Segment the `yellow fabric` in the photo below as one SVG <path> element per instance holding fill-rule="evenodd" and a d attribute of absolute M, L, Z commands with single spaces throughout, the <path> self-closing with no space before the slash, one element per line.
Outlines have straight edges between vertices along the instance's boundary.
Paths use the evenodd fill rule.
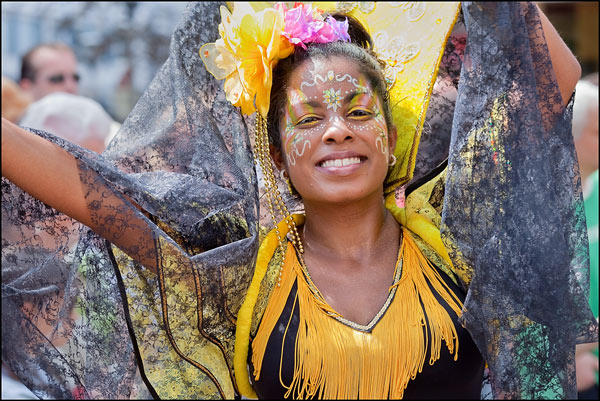
<path fill-rule="evenodd" d="M 399 197 L 404 195 L 402 187 L 398 189 L 399 194 L 393 193 L 386 196 L 386 207 L 394 216 L 401 225 L 408 228 L 428 243 L 444 260 L 451 268 L 453 265 L 445 246 L 442 241 L 440 231 L 441 216 L 429 205 L 429 200 L 433 189 L 439 180 L 445 180 L 446 169 L 436 177 L 412 192 L 403 202 L 403 207 L 398 206 Z"/>
<path fill-rule="evenodd" d="M 393 84 L 389 92 L 393 121 L 398 131 L 398 138 L 394 154 L 397 158 L 397 164 L 389 169 L 384 192 L 389 193 L 412 178 L 419 141 L 429 101 L 445 45 L 459 13 L 460 2 L 412 3 L 386 2 L 376 2 L 368 6 L 360 3 L 312 2 L 313 6 L 329 12 L 339 10 L 352 10 L 347 13 L 360 21 L 368 30 L 375 43 L 375 51 L 380 59 L 387 63 L 386 72 L 393 77 Z"/>
<path fill-rule="evenodd" d="M 365 398 L 370 399 L 401 398 L 407 385 L 422 369 L 425 362 L 432 364 L 438 359 L 443 340 L 450 353 L 458 357 L 458 340 L 455 326 L 447 312 L 438 302 L 427 284 L 427 280 L 458 315 L 462 305 L 415 244 L 409 231 L 405 229 L 397 267 L 402 269 L 402 276 L 390 289 L 392 301 L 371 332 L 361 331 L 344 324 L 331 316 L 339 316 L 322 298 L 315 295 L 291 244 L 288 245 L 281 285 L 274 290 L 253 343 L 253 364 L 255 368 L 255 379 L 259 379 L 262 362 L 269 337 L 281 314 L 294 282 L 298 283 L 295 307 L 300 307 L 293 382 L 281 384 L 287 388 L 286 398 L 302 399 L 314 396 L 327 399 L 348 399 Z M 280 379 L 284 355 L 280 355 Z M 429 344 L 431 348 L 429 356 L 425 354 Z"/>
<path fill-rule="evenodd" d="M 398 186 L 407 182 L 412 178 L 419 141 L 430 97 L 446 43 L 460 11 L 460 2 L 306 2 L 326 12 L 343 11 L 355 18 L 363 24 L 374 40 L 377 56 L 387 63 L 386 72 L 393 83 L 389 92 L 394 123 L 398 131 L 398 138 L 394 154 L 398 161 L 390 170 L 386 182 L 386 193 L 390 193 Z M 252 9 L 257 12 L 274 6 L 275 2 L 249 2 Z M 228 2 L 230 8 L 241 7 L 243 2 Z"/>

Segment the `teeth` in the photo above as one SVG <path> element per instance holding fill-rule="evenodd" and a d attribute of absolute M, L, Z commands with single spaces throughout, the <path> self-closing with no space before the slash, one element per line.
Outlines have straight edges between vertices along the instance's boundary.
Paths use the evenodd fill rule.
<path fill-rule="evenodd" d="M 353 164 L 359 164 L 360 162 L 360 158 L 358 157 L 353 157 L 349 158 L 345 158 L 341 159 L 329 160 L 326 161 L 321 164 L 322 167 L 338 167 L 347 166 Z"/>

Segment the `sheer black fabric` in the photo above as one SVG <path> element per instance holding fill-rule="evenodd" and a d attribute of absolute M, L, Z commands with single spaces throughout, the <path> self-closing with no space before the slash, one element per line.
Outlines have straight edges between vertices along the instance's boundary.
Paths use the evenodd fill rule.
<path fill-rule="evenodd" d="M 82 187 L 88 201 L 94 232 L 24 193 L 6 179 L 2 179 L 2 360 L 41 398 L 232 398 L 236 392 L 231 370 L 236 316 L 253 273 L 253 264 L 259 242 L 261 202 L 247 121 L 226 100 L 221 84 L 206 71 L 197 53 L 201 45 L 218 39 L 219 2 L 190 3 L 172 38 L 170 56 L 105 152 L 99 156 L 46 133 L 36 132 L 70 151 L 78 161 Z M 450 40 L 439 80 L 446 80 L 448 90 L 434 91 L 427 116 L 425 137 L 420 146 L 422 162 L 418 161 L 416 179 L 445 159 L 445 153 L 427 150 L 427 143 L 442 150 L 450 133 L 446 190 L 442 215 L 442 235 L 467 295 L 463 320 L 490 367 L 493 395 L 514 398 L 575 397 L 574 344 L 597 339 L 597 329 L 587 302 L 589 275 L 585 224 L 579 174 L 570 132 L 570 108 L 563 108 L 535 7 L 532 3 L 463 3 L 466 42 L 458 24 Z M 450 92 L 457 86 L 456 104 Z M 461 64 L 462 43 L 466 43 Z"/>
<path fill-rule="evenodd" d="M 571 135 L 571 104 L 564 110 L 537 12 L 534 3 L 463 3 L 463 13 L 468 36 L 454 114 L 442 224 L 443 238 L 458 271 L 471 265 L 475 267 L 465 305 L 464 322 L 481 350 L 486 354 L 495 396 L 514 398 L 575 398 L 573 350 L 577 339 L 597 338 L 597 326 L 586 305 L 589 288 L 589 259 L 579 173 Z"/>
<path fill-rule="evenodd" d="M 3 360 L 39 397 L 60 398 L 115 398 L 149 396 L 133 386 L 136 376 L 135 350 L 147 360 L 141 377 L 159 382 L 150 389 L 159 396 L 177 398 L 232 397 L 234 393 L 229 372 L 222 378 L 211 368 L 191 368 L 210 373 L 188 380 L 187 363 L 159 356 L 168 348 L 172 353 L 181 335 L 193 331 L 197 341 L 215 343 L 221 355 L 216 365 L 232 358 L 235 315 L 252 274 L 252 263 L 258 243 L 257 228 L 258 202 L 256 180 L 247 127 L 237 110 L 226 101 L 221 82 L 214 80 L 197 57 L 200 46 L 218 38 L 219 3 L 191 3 L 173 35 L 170 56 L 101 158 L 56 138 L 39 132 L 72 152 L 79 161 L 81 180 L 98 234 L 120 239 L 121 249 L 146 264 L 145 268 L 112 249 L 100 238 L 78 224 L 71 228 L 72 220 L 35 200 L 3 178 L 2 287 L 3 312 L 2 345 Z M 175 339 L 157 335 L 153 331 L 166 331 L 161 301 L 171 307 L 171 293 L 184 294 L 181 288 L 174 290 L 171 285 L 192 289 L 198 296 L 188 320 L 169 324 Z M 177 390 L 189 387 L 188 392 L 173 394 L 166 383 L 181 382 Z M 115 263 L 124 274 L 117 273 L 126 290 L 121 294 L 115 275 Z M 125 318 L 145 326 L 127 329 Z M 150 219 L 130 204 L 132 199 Z M 203 270 L 200 279 L 193 280 L 195 272 Z M 132 342 L 130 334 L 143 337 Z M 52 345 L 58 341 L 66 341 L 66 345 Z M 159 277 L 150 271 L 163 270 Z M 207 379 L 213 386 L 201 384 Z M 212 363 L 200 360 L 199 365 Z"/>
<path fill-rule="evenodd" d="M 466 43 L 466 32 L 462 12 L 457 20 L 446 44 L 428 107 L 417 154 L 412 181 L 408 184 L 411 186 L 447 160 L 451 135 L 453 117 L 458 85 Z"/>

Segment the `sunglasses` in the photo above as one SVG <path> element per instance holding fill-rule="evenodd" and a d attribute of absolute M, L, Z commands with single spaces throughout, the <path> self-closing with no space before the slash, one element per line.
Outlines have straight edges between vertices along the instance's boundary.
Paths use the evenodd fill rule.
<path fill-rule="evenodd" d="M 48 78 L 48 81 L 54 84 L 59 84 L 64 82 L 66 78 L 65 75 L 61 74 L 55 74 L 57 75 L 53 75 Z M 76 73 L 72 75 L 72 79 L 76 82 L 79 82 L 80 78 L 79 74 Z"/>

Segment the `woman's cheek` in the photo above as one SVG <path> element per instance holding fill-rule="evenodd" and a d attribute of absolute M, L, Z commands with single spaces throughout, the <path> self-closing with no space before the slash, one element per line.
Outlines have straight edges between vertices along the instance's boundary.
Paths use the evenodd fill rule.
<path fill-rule="evenodd" d="M 384 130 L 385 125 L 382 126 L 381 122 L 377 120 L 373 120 L 367 124 L 349 123 L 348 126 L 356 133 L 374 142 L 376 148 L 380 153 L 388 159 L 389 156 L 388 138 L 385 129 Z M 385 121 L 382 122 L 385 124 Z"/>
<path fill-rule="evenodd" d="M 286 139 L 284 148 L 287 159 L 290 165 L 294 166 L 299 159 L 306 155 L 307 151 L 312 147 L 310 139 L 317 133 L 317 127 L 313 128 L 304 130 L 293 130 Z"/>

